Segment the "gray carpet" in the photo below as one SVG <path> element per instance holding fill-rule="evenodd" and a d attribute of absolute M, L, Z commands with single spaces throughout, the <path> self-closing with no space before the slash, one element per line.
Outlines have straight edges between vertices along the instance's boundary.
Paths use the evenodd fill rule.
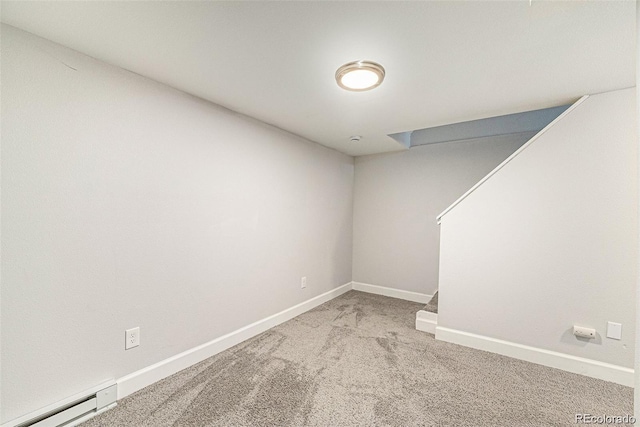
<path fill-rule="evenodd" d="M 547 426 L 574 425 L 575 413 L 618 415 L 632 414 L 632 389 L 614 384 L 436 340 L 434 336 L 414 330 L 415 314 L 424 305 L 386 297 L 352 291 L 298 317 L 121 400 L 118 406 L 85 423 L 84 427 L 111 426 L 403 426 Z"/>
<path fill-rule="evenodd" d="M 425 311 L 431 312 L 437 314 L 438 312 L 438 292 L 437 290 L 431 299 L 423 309 Z"/>

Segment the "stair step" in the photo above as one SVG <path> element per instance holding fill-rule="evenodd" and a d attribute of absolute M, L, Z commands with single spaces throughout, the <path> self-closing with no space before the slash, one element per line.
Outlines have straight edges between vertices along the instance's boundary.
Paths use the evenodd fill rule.
<path fill-rule="evenodd" d="M 423 309 L 425 311 L 438 314 L 438 291 L 436 291 L 432 298 Z"/>
<path fill-rule="evenodd" d="M 416 328 L 417 330 L 433 334 L 435 335 L 437 323 L 437 314 L 427 311 L 421 310 L 416 313 Z"/>

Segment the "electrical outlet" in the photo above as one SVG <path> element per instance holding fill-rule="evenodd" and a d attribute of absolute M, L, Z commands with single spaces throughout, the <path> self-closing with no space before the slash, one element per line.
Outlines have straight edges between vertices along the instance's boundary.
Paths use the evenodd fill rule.
<path fill-rule="evenodd" d="M 126 340 L 125 343 L 125 350 L 127 350 L 136 347 L 140 345 L 140 329 L 141 328 L 137 327 L 135 328 L 129 329 L 125 331 Z"/>
<path fill-rule="evenodd" d="M 307 280 L 306 276 L 301 278 L 301 287 L 302 289 L 306 288 L 307 284 Z"/>

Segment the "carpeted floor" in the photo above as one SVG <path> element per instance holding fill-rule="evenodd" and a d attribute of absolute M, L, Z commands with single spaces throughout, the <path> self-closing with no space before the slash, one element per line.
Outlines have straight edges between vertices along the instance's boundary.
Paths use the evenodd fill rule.
<path fill-rule="evenodd" d="M 614 384 L 436 340 L 433 336 L 414 330 L 415 314 L 424 305 L 355 291 L 351 291 L 296 318 L 121 400 L 117 407 L 85 423 L 84 427 L 109 426 L 290 426 L 546 426 L 575 425 L 575 413 L 618 415 L 632 414 L 633 389 Z"/>

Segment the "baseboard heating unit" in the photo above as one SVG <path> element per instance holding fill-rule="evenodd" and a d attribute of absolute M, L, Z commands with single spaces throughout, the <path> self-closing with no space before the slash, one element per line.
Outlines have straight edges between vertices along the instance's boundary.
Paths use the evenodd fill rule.
<path fill-rule="evenodd" d="M 98 413 L 108 409 L 116 405 L 117 395 L 117 386 L 115 381 L 111 380 L 85 391 L 4 424 L 0 427 L 69 427 L 74 426 L 94 416 Z"/>

